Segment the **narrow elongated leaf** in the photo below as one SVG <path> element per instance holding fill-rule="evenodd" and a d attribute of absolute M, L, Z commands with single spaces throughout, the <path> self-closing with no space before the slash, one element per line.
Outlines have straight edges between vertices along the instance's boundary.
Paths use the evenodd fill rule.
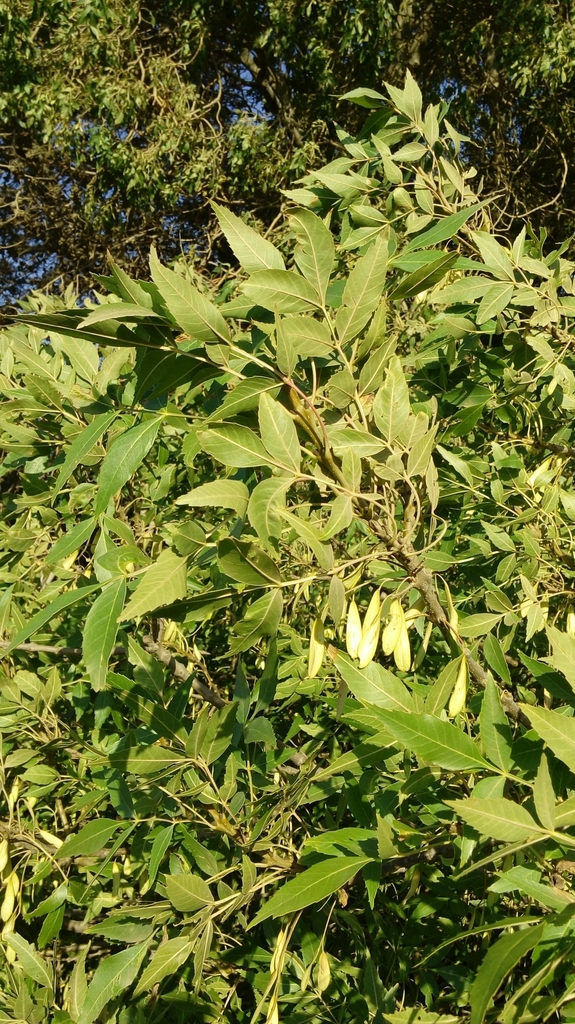
<path fill-rule="evenodd" d="M 53 971 L 43 958 L 39 955 L 31 944 L 16 932 L 7 934 L 5 940 L 16 954 L 19 963 L 23 969 L 26 976 L 32 979 L 45 988 L 52 989 L 54 984 Z"/>
<path fill-rule="evenodd" d="M 366 739 L 360 744 L 336 758 L 325 768 L 316 773 L 312 780 L 316 783 L 347 771 L 355 771 L 359 768 L 375 765 L 391 757 L 397 747 L 389 744 L 389 734 L 382 730 Z"/>
<path fill-rule="evenodd" d="M 98 818 L 84 826 L 76 833 L 68 836 L 55 855 L 59 859 L 63 857 L 67 858 L 82 855 L 91 855 L 101 850 L 121 825 L 122 821 L 113 821 L 107 818 Z"/>
<path fill-rule="evenodd" d="M 271 917 L 275 918 L 300 910 L 324 899 L 336 891 L 348 882 L 367 864 L 371 862 L 371 858 L 363 857 L 333 857 L 316 864 L 283 885 L 264 905 L 250 924 L 250 929 Z"/>
<path fill-rule="evenodd" d="M 391 735 L 416 754 L 418 758 L 428 763 L 453 771 L 474 771 L 481 767 L 488 767 L 486 762 L 472 739 L 453 724 L 426 714 L 411 714 L 403 712 L 380 711 L 380 717 Z"/>
<path fill-rule="evenodd" d="M 292 271 L 282 270 L 264 270 L 253 274 L 243 286 L 243 290 L 250 300 L 267 309 L 281 313 L 297 313 L 320 305 L 320 299 L 316 290 L 308 280 Z"/>
<path fill-rule="evenodd" d="M 408 252 L 432 247 L 455 236 L 468 219 L 485 206 L 491 200 L 485 200 L 469 206 L 443 219 L 422 233 L 411 239 L 403 251 Z"/>
<path fill-rule="evenodd" d="M 237 713 L 237 704 L 233 703 L 216 711 L 209 720 L 198 751 L 200 757 L 209 765 L 213 763 L 226 752 L 230 745 L 232 740 Z"/>
<path fill-rule="evenodd" d="M 322 219 L 310 211 L 304 209 L 300 209 L 290 217 L 290 222 L 298 243 L 295 252 L 295 261 L 302 274 L 307 278 L 317 291 L 323 301 L 334 265 L 335 249 L 332 235 Z"/>
<path fill-rule="evenodd" d="M 198 432 L 198 438 L 203 450 L 225 465 L 236 468 L 243 468 L 259 466 L 263 464 L 269 464 L 271 460 L 258 436 L 249 428 L 238 425 L 225 425 Z"/>
<path fill-rule="evenodd" d="M 456 261 L 458 257 L 458 253 L 442 253 L 435 259 L 402 278 L 390 294 L 390 299 L 399 301 L 416 295 L 438 283 Z"/>
<path fill-rule="evenodd" d="M 244 517 L 248 504 L 249 492 L 245 484 L 241 481 L 222 479 L 200 485 L 188 493 L 177 498 L 175 504 L 196 507 L 211 507 L 230 508 L 237 512 L 239 516 Z"/>
<path fill-rule="evenodd" d="M 342 298 L 342 304 L 336 315 L 336 329 L 342 345 L 354 339 L 367 323 L 371 315 L 379 304 L 386 279 L 388 246 L 387 240 L 380 235 L 370 247 L 365 255 L 360 258 L 351 272 L 346 282 Z"/>
<path fill-rule="evenodd" d="M 277 394 L 281 386 L 274 378 L 258 377 L 249 377 L 238 384 L 232 391 L 227 393 L 221 405 L 208 417 L 206 422 L 210 423 L 216 420 L 231 419 L 239 413 L 257 408 L 261 395 L 265 392 L 271 395 Z"/>
<path fill-rule="evenodd" d="M 178 557 L 173 551 L 166 549 L 160 555 L 157 561 L 146 570 L 135 592 L 129 601 L 118 621 L 123 621 L 140 616 L 159 607 L 170 604 L 185 597 L 187 592 L 187 559 Z"/>
<path fill-rule="evenodd" d="M 128 988 L 135 979 L 149 944 L 148 940 L 105 958 L 97 968 L 87 990 L 85 1001 L 78 1019 L 78 1024 L 92 1024 L 100 1015 L 106 1004 Z"/>
<path fill-rule="evenodd" d="M 496 316 L 506 308 L 512 298 L 514 290 L 514 285 L 503 282 L 494 282 L 485 293 L 477 309 L 476 318 L 478 324 L 480 325 Z"/>
<path fill-rule="evenodd" d="M 541 707 L 528 705 L 519 705 L 531 722 L 532 726 L 557 757 L 567 765 L 571 771 L 575 771 L 575 719 Z"/>
<path fill-rule="evenodd" d="M 104 459 L 100 470 L 98 491 L 94 505 L 94 516 L 105 511 L 111 498 L 122 488 L 135 472 L 153 445 L 161 424 L 159 416 L 144 421 L 126 431 L 115 440 Z"/>
<path fill-rule="evenodd" d="M 480 730 L 482 747 L 487 758 L 503 770 L 508 772 L 511 762 L 511 754 L 512 734 L 505 714 L 501 705 L 498 689 L 491 676 L 487 682 L 483 698 L 480 716 Z"/>
<path fill-rule="evenodd" d="M 91 311 L 82 322 L 82 329 L 101 322 L 109 320 L 124 320 L 128 321 L 141 320 L 163 320 L 161 314 L 155 312 L 148 307 L 138 305 L 134 303 L 120 302 L 109 303 L 102 305 Z"/>
<path fill-rule="evenodd" d="M 234 630 L 235 635 L 230 648 L 233 654 L 247 650 L 263 636 L 273 636 L 277 632 L 283 608 L 282 592 L 278 589 L 271 591 L 251 604 L 248 608 L 240 622 L 236 623 Z"/>
<path fill-rule="evenodd" d="M 471 232 L 473 240 L 477 247 L 487 267 L 492 271 L 495 276 L 507 281 L 514 281 L 514 268 L 507 250 L 501 245 L 497 241 L 493 235 L 483 231 Z"/>
<path fill-rule="evenodd" d="M 292 482 L 291 478 L 273 477 L 257 484 L 250 496 L 247 511 L 249 521 L 263 543 L 268 542 L 270 537 L 280 537 L 282 528 L 282 519 L 279 511 L 285 507 L 285 494 Z"/>
<path fill-rule="evenodd" d="M 502 798 L 493 798 L 487 799 L 470 797 L 472 798 L 450 801 L 446 801 L 462 819 L 483 835 L 508 843 L 521 842 L 540 836 L 544 837 L 547 833 L 535 820 L 526 809 L 510 800 Z"/>
<path fill-rule="evenodd" d="M 151 248 L 150 265 L 152 277 L 166 303 L 167 308 L 177 324 L 195 341 L 206 343 L 212 342 L 217 339 L 226 342 L 230 339 L 229 329 L 224 318 L 215 305 L 211 302 L 182 276 L 162 265 L 158 259 L 155 249 Z"/>
<path fill-rule="evenodd" d="M 190 940 L 188 936 L 179 936 L 161 944 L 156 951 L 151 961 L 143 972 L 134 992 L 134 997 L 150 989 L 168 976 L 176 972 L 186 961 L 194 950 L 194 942 Z"/>
<path fill-rule="evenodd" d="M 51 496 L 52 500 L 56 497 L 82 460 L 90 451 L 111 425 L 118 413 L 114 410 L 95 417 L 76 437 L 68 449 L 64 462 L 59 471 Z"/>
<path fill-rule="evenodd" d="M 109 756 L 110 766 L 124 772 L 128 772 L 138 775 L 152 775 L 157 773 L 169 771 L 172 767 L 177 766 L 183 759 L 181 754 L 158 744 L 142 745 L 121 747 L 111 752 Z"/>
<path fill-rule="evenodd" d="M 296 428 L 290 415 L 281 403 L 270 397 L 267 393 L 263 393 L 260 398 L 259 409 L 259 421 L 261 437 L 264 445 L 272 458 L 281 465 L 295 474 L 299 474 L 301 458 L 300 446 Z"/>
<path fill-rule="evenodd" d="M 40 611 L 19 630 L 4 650 L 5 655 L 9 653 L 20 644 L 24 642 L 53 618 L 69 607 L 83 600 L 101 587 L 99 583 L 87 587 L 71 590 L 59 595 L 45 608 Z"/>
<path fill-rule="evenodd" d="M 281 584 L 281 575 L 276 565 L 264 551 L 251 542 L 236 541 L 232 536 L 224 539 L 218 544 L 218 562 L 223 572 L 238 582 L 258 586 L 277 585 Z"/>
<path fill-rule="evenodd" d="M 212 894 L 206 882 L 200 876 L 187 872 L 167 876 L 165 881 L 168 898 L 176 910 L 183 912 L 193 912 L 214 902 Z"/>
<path fill-rule="evenodd" d="M 329 652 L 333 659 L 335 665 L 350 690 L 357 699 L 366 703 L 391 710 L 400 710 L 410 712 L 414 710 L 413 699 L 402 681 L 376 662 L 371 662 L 366 668 L 360 669 L 345 653 L 337 652 L 330 646 Z"/>
<path fill-rule="evenodd" d="M 437 428 L 433 428 L 416 440 L 408 456 L 407 467 L 407 475 L 411 478 L 418 476 L 425 476 L 431 457 L 435 442 Z"/>
<path fill-rule="evenodd" d="M 471 1015 L 470 1024 L 483 1024 L 489 1005 L 506 976 L 525 955 L 536 946 L 542 937 L 545 926 L 543 922 L 537 925 L 524 928 L 502 936 L 487 952 L 478 971 L 470 991 Z M 530 924 L 526 918 L 525 923 Z"/>
<path fill-rule="evenodd" d="M 409 391 L 400 361 L 397 356 L 393 356 L 387 369 L 385 382 L 376 394 L 373 406 L 373 413 L 376 424 L 386 441 L 391 443 L 398 435 L 407 422 L 410 412 Z"/>
<path fill-rule="evenodd" d="M 154 840 L 151 851 L 148 867 L 148 876 L 151 887 L 156 879 L 160 865 L 171 843 L 173 834 L 174 826 L 168 825 L 160 830 Z"/>
<path fill-rule="evenodd" d="M 49 551 L 45 557 L 45 561 L 47 565 L 52 565 L 71 554 L 78 549 L 90 538 L 96 527 L 96 517 L 89 517 L 88 519 L 82 520 L 76 524 L 69 530 L 60 537 Z"/>
<path fill-rule="evenodd" d="M 271 269 L 285 270 L 285 266 L 283 258 L 279 250 L 270 242 L 225 207 L 213 202 L 211 204 L 216 213 L 221 228 L 233 252 L 243 269 L 250 275 L 260 270 Z"/>
<path fill-rule="evenodd" d="M 109 658 L 115 643 L 118 627 L 118 619 L 123 608 L 126 590 L 126 583 L 123 577 L 111 581 L 103 590 L 88 612 L 84 628 L 82 649 L 84 661 L 92 688 L 97 691 L 104 689 Z"/>
<path fill-rule="evenodd" d="M 292 513 L 281 510 L 282 517 L 308 545 L 314 554 L 322 568 L 329 570 L 333 564 L 333 550 L 330 544 L 323 542 L 321 535 L 318 530 L 307 521 Z"/>
<path fill-rule="evenodd" d="M 575 691 L 575 638 L 567 634 L 552 626 L 548 626 L 546 632 L 552 648 L 552 655 L 544 660 L 554 668 L 563 674 L 574 691 Z"/>

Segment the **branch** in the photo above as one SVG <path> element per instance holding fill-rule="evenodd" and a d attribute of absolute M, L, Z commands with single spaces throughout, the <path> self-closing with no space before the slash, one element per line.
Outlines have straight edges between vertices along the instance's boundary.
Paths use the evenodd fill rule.
<path fill-rule="evenodd" d="M 177 660 L 168 649 L 157 643 L 150 637 L 145 637 L 143 641 L 144 649 L 155 658 L 168 668 L 174 678 L 180 682 L 186 681 L 191 674 L 183 663 Z M 62 646 L 40 644 L 34 643 L 22 643 L 12 649 L 32 653 L 43 653 L 66 657 L 82 657 L 82 649 Z M 194 677 L 192 684 L 193 692 L 217 708 L 223 707 L 227 702 L 214 692 L 205 684 Z M 114 648 L 112 654 L 116 657 L 127 657 L 127 650 L 121 646 Z M 0 649 L 9 647 L 9 641 L 0 641 Z"/>
<path fill-rule="evenodd" d="M 262 68 L 258 67 L 249 50 L 245 47 L 240 54 L 240 61 L 252 75 L 255 85 L 263 91 L 275 108 L 279 118 L 289 130 L 297 147 L 304 146 L 304 139 L 294 122 L 293 113 L 280 97 Z"/>

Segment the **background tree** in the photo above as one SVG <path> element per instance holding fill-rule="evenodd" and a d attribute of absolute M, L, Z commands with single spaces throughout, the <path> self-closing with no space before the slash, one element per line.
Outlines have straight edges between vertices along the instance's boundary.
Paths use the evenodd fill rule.
<path fill-rule="evenodd" d="M 501 191 L 502 226 L 510 228 L 514 216 L 532 209 L 534 221 L 564 235 L 572 229 L 570 166 L 573 154 L 575 100 L 573 84 L 574 31 L 571 21 L 573 4 L 555 0 L 480 0 L 474 3 L 367 0 L 351 5 L 335 0 L 237 0 L 161 0 L 10 0 L 0 5 L 0 133 L 2 172 L 0 183 L 2 274 L 5 300 L 61 274 L 85 287 L 95 269 L 103 268 L 107 248 L 118 260 L 144 263 L 150 242 L 157 241 L 168 258 L 191 244 L 209 255 L 216 237 L 206 197 L 226 199 L 270 226 L 280 210 L 280 189 L 310 166 L 338 154 L 332 122 L 344 119 L 351 132 L 358 124 L 351 109 L 338 103 L 338 96 L 357 86 L 379 87 L 383 79 L 401 83 L 406 66 L 416 70 L 426 100 L 457 97 L 458 118 L 478 145 L 471 156 L 488 187 Z"/>

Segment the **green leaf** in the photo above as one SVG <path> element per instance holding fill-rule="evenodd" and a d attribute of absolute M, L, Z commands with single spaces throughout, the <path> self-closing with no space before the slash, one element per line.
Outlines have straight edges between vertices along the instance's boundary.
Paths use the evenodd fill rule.
<path fill-rule="evenodd" d="M 66 452 L 65 460 L 59 471 L 54 487 L 51 493 L 51 501 L 55 498 L 82 460 L 90 451 L 111 425 L 118 413 L 114 410 L 95 417 L 76 437 Z"/>
<path fill-rule="evenodd" d="M 151 275 L 161 294 L 171 315 L 184 332 L 188 334 L 193 341 L 208 343 L 218 340 L 226 342 L 230 340 L 229 330 L 225 320 L 215 305 L 211 302 L 182 276 L 164 266 L 159 261 L 155 250 L 152 246 L 150 257 Z"/>
<path fill-rule="evenodd" d="M 333 564 L 333 550 L 330 544 L 323 542 L 320 532 L 309 522 L 290 512 L 284 511 L 283 508 L 280 512 L 282 517 L 308 545 L 314 554 L 320 566 L 326 570 L 332 569 Z"/>
<path fill-rule="evenodd" d="M 165 606 L 185 597 L 187 592 L 187 559 L 178 557 L 171 549 L 166 549 L 160 555 L 157 561 L 146 569 L 135 592 L 128 602 L 118 621 L 123 621 L 138 617 L 159 607 Z"/>
<path fill-rule="evenodd" d="M 83 657 L 92 688 L 96 691 L 102 690 L 105 686 L 108 661 L 115 643 L 118 627 L 118 620 L 124 606 L 126 583 L 124 577 L 111 581 L 103 590 L 90 609 L 85 622 L 82 645 Z"/>
<path fill-rule="evenodd" d="M 285 270 L 285 264 L 282 256 L 277 248 L 242 220 L 225 207 L 212 202 L 212 207 L 216 213 L 220 226 L 233 252 L 243 269 L 249 274 L 253 274 L 258 271 L 268 269 Z"/>
<path fill-rule="evenodd" d="M 301 910 L 326 898 L 346 884 L 367 864 L 371 862 L 371 858 L 363 857 L 333 857 L 315 864 L 282 886 L 264 905 L 250 924 L 251 929 L 269 918 L 275 918 Z"/>
<path fill-rule="evenodd" d="M 250 377 L 241 381 L 232 390 L 227 392 L 221 405 L 207 418 L 206 422 L 210 423 L 216 420 L 229 419 L 242 412 L 257 408 L 262 393 L 266 392 L 274 395 L 279 392 L 281 385 L 276 380 L 266 377 Z"/>
<path fill-rule="evenodd" d="M 514 289 L 514 285 L 503 282 L 495 282 L 486 291 L 477 309 L 476 316 L 477 325 L 480 325 L 493 318 L 507 307 L 513 295 Z"/>
<path fill-rule="evenodd" d="M 268 542 L 271 537 L 280 537 L 282 528 L 281 508 L 285 508 L 285 494 L 293 480 L 280 477 L 272 477 L 257 484 L 250 496 L 247 511 L 249 521 L 263 543 Z"/>
<path fill-rule="evenodd" d="M 417 295 L 436 284 L 441 280 L 456 261 L 458 257 L 457 253 L 450 252 L 441 254 L 435 260 L 431 261 L 409 274 L 403 277 L 391 292 L 389 298 L 395 301 L 400 301 Z"/>
<path fill-rule="evenodd" d="M 244 468 L 260 466 L 264 464 L 269 464 L 271 460 L 258 436 L 249 428 L 238 425 L 225 425 L 198 432 L 198 438 L 203 450 L 225 465 L 236 468 Z"/>
<path fill-rule="evenodd" d="M 100 468 L 98 492 L 94 504 L 94 516 L 105 511 L 111 498 L 121 489 L 134 474 L 153 445 L 161 424 L 161 418 L 156 416 L 142 422 L 121 434 L 114 442 L 105 457 Z"/>
<path fill-rule="evenodd" d="M 357 261 L 346 282 L 343 293 L 341 306 L 336 313 L 336 329 L 342 345 L 354 339 L 365 326 L 378 305 L 384 288 L 387 271 L 388 242 L 380 235 L 370 247 L 365 255 Z"/>
<path fill-rule="evenodd" d="M 552 648 L 552 655 L 544 660 L 554 668 L 563 674 L 574 691 L 575 691 L 575 639 L 567 634 L 552 626 L 548 626 L 546 630 L 547 636 Z"/>
<path fill-rule="evenodd" d="M 490 202 L 490 200 L 485 200 L 467 207 L 440 220 L 438 224 L 434 225 L 422 233 L 411 239 L 403 251 L 405 253 L 425 248 L 429 248 L 454 237 L 468 219 Z"/>
<path fill-rule="evenodd" d="M 501 705 L 499 691 L 493 679 L 489 677 L 486 684 L 480 714 L 480 731 L 482 747 L 486 757 L 504 771 L 509 771 L 511 760 L 512 733 Z"/>
<path fill-rule="evenodd" d="M 183 759 L 180 753 L 157 744 L 124 746 L 112 751 L 109 755 L 109 762 L 112 767 L 124 772 L 128 772 L 137 775 L 151 775 L 161 772 L 165 772 L 178 765 Z"/>
<path fill-rule="evenodd" d="M 146 941 L 105 958 L 103 962 L 97 967 L 91 982 L 88 987 L 85 1000 L 77 1024 L 93 1024 L 97 1019 L 108 1002 L 127 989 L 134 981 L 149 945 Z"/>
<path fill-rule="evenodd" d="M 407 467 L 407 473 L 408 477 L 412 478 L 416 476 L 425 476 L 434 447 L 437 428 L 434 427 L 417 440 L 415 442 L 408 456 Z"/>
<path fill-rule="evenodd" d="M 490 1004 L 504 979 L 526 954 L 535 947 L 542 937 L 545 926 L 545 922 L 537 925 L 519 929 L 509 934 L 503 935 L 487 952 L 477 973 L 470 991 L 471 1015 L 469 1024 L 482 1024 Z M 529 924 L 529 920 L 525 918 L 525 924 Z"/>
<path fill-rule="evenodd" d="M 153 886 L 163 859 L 172 841 L 174 826 L 168 825 L 160 830 L 154 839 L 148 863 L 148 877 L 150 886 Z"/>
<path fill-rule="evenodd" d="M 85 966 L 86 957 L 89 950 L 89 946 L 85 944 L 79 952 L 76 958 L 73 970 L 70 977 L 68 985 L 68 1007 L 73 1021 L 77 1021 L 86 997 L 87 985 Z"/>
<path fill-rule="evenodd" d="M 497 277 L 507 281 L 515 281 L 514 268 L 507 250 L 497 242 L 493 235 L 483 231 L 471 232 L 471 236 L 479 251 L 487 267 Z"/>
<path fill-rule="evenodd" d="M 485 659 L 490 668 L 494 672 L 509 686 L 511 686 L 511 679 L 508 666 L 499 641 L 492 633 L 489 633 L 483 642 L 483 651 Z"/>
<path fill-rule="evenodd" d="M 174 741 L 186 742 L 188 733 L 184 722 L 162 706 L 162 705 L 133 692 L 133 687 L 138 685 L 137 676 L 134 682 L 119 674 L 108 672 L 107 677 L 107 685 L 122 694 L 123 703 L 130 709 L 135 712 L 140 722 L 154 730 L 158 735 Z"/>
<path fill-rule="evenodd" d="M 379 716 L 389 733 L 408 749 L 413 751 L 420 760 L 453 771 L 474 771 L 488 766 L 472 739 L 453 724 L 426 714 L 411 714 L 404 712 L 395 712 L 381 711 Z"/>
<path fill-rule="evenodd" d="M 542 754 L 533 789 L 533 798 L 538 819 L 545 828 L 551 831 L 555 828 L 555 813 L 556 797 L 551 776 L 549 762 L 550 756 L 546 749 Z"/>
<path fill-rule="evenodd" d="M 76 524 L 59 538 L 56 542 L 50 549 L 45 557 L 45 564 L 52 565 L 76 551 L 90 538 L 96 527 L 97 522 L 96 517 L 89 517 L 88 519 L 82 520 Z"/>
<path fill-rule="evenodd" d="M 575 771 L 575 719 L 541 707 L 528 705 L 519 705 L 528 717 L 533 728 L 549 747 L 557 757 L 569 767 L 571 771 Z"/>
<path fill-rule="evenodd" d="M 4 940 L 15 952 L 19 963 L 23 970 L 25 975 L 42 986 L 51 990 L 54 986 L 53 972 L 43 958 L 39 955 L 31 944 L 16 932 L 7 934 Z"/>
<path fill-rule="evenodd" d="M 333 350 L 335 342 L 325 321 L 320 321 L 308 316 L 288 316 L 277 320 L 276 335 L 277 340 L 276 351 L 276 356 L 279 369 L 284 373 L 291 375 L 300 358 L 307 359 L 319 357 L 328 358 Z"/>
<path fill-rule="evenodd" d="M 152 988 L 166 977 L 176 972 L 187 960 L 193 951 L 195 944 L 188 936 L 179 936 L 163 943 L 159 946 L 150 962 L 143 972 L 134 991 L 134 998 Z"/>
<path fill-rule="evenodd" d="M 350 449 L 360 457 L 365 458 L 377 454 L 383 450 L 385 446 L 384 442 L 376 436 L 366 431 L 356 427 L 346 427 L 341 429 L 328 429 L 328 436 L 331 444 L 336 451 L 345 451 L 345 449 Z"/>
<path fill-rule="evenodd" d="M 165 882 L 168 898 L 176 910 L 186 913 L 195 911 L 213 903 L 214 899 L 207 883 L 200 876 L 187 872 L 177 874 L 166 875 Z"/>
<path fill-rule="evenodd" d="M 258 586 L 281 585 L 281 575 L 275 563 L 263 551 L 250 541 L 238 541 L 229 536 L 218 543 L 218 562 L 223 572 L 238 582 Z"/>
<path fill-rule="evenodd" d="M 301 457 L 300 446 L 296 428 L 290 415 L 281 403 L 270 397 L 267 393 L 263 393 L 260 398 L 259 407 L 259 422 L 261 437 L 264 445 L 272 458 L 280 465 L 297 475 L 300 470 Z"/>
<path fill-rule="evenodd" d="M 9 653 L 22 643 L 26 641 L 43 626 L 62 611 L 86 598 L 100 588 L 100 584 L 96 583 L 90 586 L 79 588 L 75 590 L 71 590 L 59 595 L 47 606 L 30 619 L 16 634 L 4 650 L 5 655 Z"/>
<path fill-rule="evenodd" d="M 461 637 L 466 637 L 475 638 L 489 633 L 503 618 L 503 614 L 487 613 L 478 613 L 461 619 L 458 626 L 458 632 Z"/>
<path fill-rule="evenodd" d="M 144 319 L 151 320 L 164 320 L 163 316 L 150 308 L 133 303 L 121 302 L 114 302 L 109 304 L 105 304 L 97 307 L 88 314 L 82 321 L 82 329 L 95 324 L 108 320 L 122 320 L 131 321 Z"/>
<path fill-rule="evenodd" d="M 291 271 L 283 270 L 265 270 L 254 273 L 243 286 L 244 293 L 255 303 L 267 309 L 281 313 L 297 313 L 320 305 L 320 300 L 316 290 L 307 279 Z"/>
<path fill-rule="evenodd" d="M 201 741 L 198 752 L 199 756 L 206 764 L 211 765 L 226 752 L 231 744 L 236 720 L 238 705 L 233 703 L 217 711 L 211 715 Z"/>
<path fill-rule="evenodd" d="M 353 772 L 364 767 L 376 765 L 393 756 L 397 748 L 389 745 L 389 734 L 383 730 L 369 737 L 352 749 L 336 758 L 326 767 L 322 769 L 313 776 L 314 783 L 327 779 L 347 771 Z"/>
<path fill-rule="evenodd" d="M 413 700 L 410 693 L 402 682 L 384 667 L 373 661 L 364 669 L 359 669 L 347 654 L 341 653 L 330 647 L 329 652 L 333 659 L 335 665 L 350 690 L 357 699 L 365 703 L 392 710 L 400 710 L 410 712 L 414 710 Z"/>
<path fill-rule="evenodd" d="M 121 820 L 116 822 L 106 818 L 99 818 L 89 822 L 78 832 L 68 836 L 55 855 L 58 859 L 79 856 L 91 855 L 100 851 L 108 842 L 112 836 L 122 824 Z"/>
<path fill-rule="evenodd" d="M 263 636 L 273 636 L 277 632 L 283 609 L 283 598 L 280 590 L 272 590 L 251 604 L 246 611 L 241 621 L 236 623 L 234 627 L 235 637 L 232 641 L 230 649 L 233 655 L 249 649 Z"/>
<path fill-rule="evenodd" d="M 335 249 L 332 235 L 321 218 L 306 209 L 300 209 L 290 216 L 290 224 L 296 236 L 297 244 L 294 255 L 295 261 L 301 273 L 313 286 L 322 300 L 324 300 L 334 263 L 335 255 Z"/>
<path fill-rule="evenodd" d="M 376 424 L 386 441 L 393 442 L 407 422 L 410 414 L 409 391 L 400 361 L 397 356 L 393 356 L 386 372 L 386 380 L 377 393 L 373 405 L 373 413 Z"/>
<path fill-rule="evenodd" d="M 453 808 L 461 818 L 484 836 L 509 843 L 522 842 L 548 834 L 538 824 L 525 808 L 508 799 L 500 798 L 482 799 L 484 798 L 472 798 L 449 801 L 445 802 Z"/>
<path fill-rule="evenodd" d="M 249 491 L 243 482 L 234 480 L 220 479 L 198 486 L 188 493 L 177 498 L 174 504 L 196 507 L 215 507 L 232 509 L 241 517 L 245 517 L 249 499 Z"/>

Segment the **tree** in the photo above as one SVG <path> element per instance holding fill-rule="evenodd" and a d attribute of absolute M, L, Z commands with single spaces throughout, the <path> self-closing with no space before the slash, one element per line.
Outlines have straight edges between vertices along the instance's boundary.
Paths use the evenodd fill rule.
<path fill-rule="evenodd" d="M 533 209 L 534 223 L 562 236 L 571 232 L 573 204 L 569 172 L 573 153 L 573 32 L 569 3 L 507 0 L 456 5 L 446 1 L 366 0 L 348 6 L 332 0 L 274 0 L 263 4 L 169 0 L 151 5 L 139 0 L 13 0 L 0 6 L 1 34 L 0 138 L 2 143 L 1 193 L 4 303 L 63 275 L 82 290 L 93 283 L 93 272 L 104 270 L 107 249 L 123 265 L 144 268 L 149 244 L 155 241 L 167 260 L 186 250 L 227 262 L 231 257 L 207 203 L 214 196 L 270 227 L 281 212 L 281 191 L 305 171 L 340 153 L 333 122 L 345 121 L 350 133 L 360 129 L 353 107 L 337 98 L 355 87 L 378 88 L 384 79 L 400 85 L 407 67 L 416 70 L 427 102 L 456 97 L 458 117 L 475 144 L 467 156 L 485 178 L 487 189 L 500 191 L 501 227 L 512 232 L 515 217 Z"/>
<path fill-rule="evenodd" d="M 348 156 L 310 173 L 292 197 L 285 254 L 221 205 L 214 212 L 243 272 L 220 288 L 166 267 L 152 250 L 151 281 L 136 281 L 114 265 L 97 302 L 32 296 L 28 310 L 2 333 L 2 629 L 4 653 L 0 721 L 8 814 L 1 827 L 3 1007 L 7 1019 L 63 1022 L 188 1020 L 257 1021 L 457 1021 L 570 1019 L 573 902 L 571 883 L 575 793 L 572 712 L 575 702 L 572 523 L 574 265 L 524 226 L 511 245 L 501 241 L 459 155 L 460 140 L 439 106 L 424 109 L 419 88 L 408 75 L 404 88 L 355 96 L 372 109 L 360 135 L 340 137 Z"/>

